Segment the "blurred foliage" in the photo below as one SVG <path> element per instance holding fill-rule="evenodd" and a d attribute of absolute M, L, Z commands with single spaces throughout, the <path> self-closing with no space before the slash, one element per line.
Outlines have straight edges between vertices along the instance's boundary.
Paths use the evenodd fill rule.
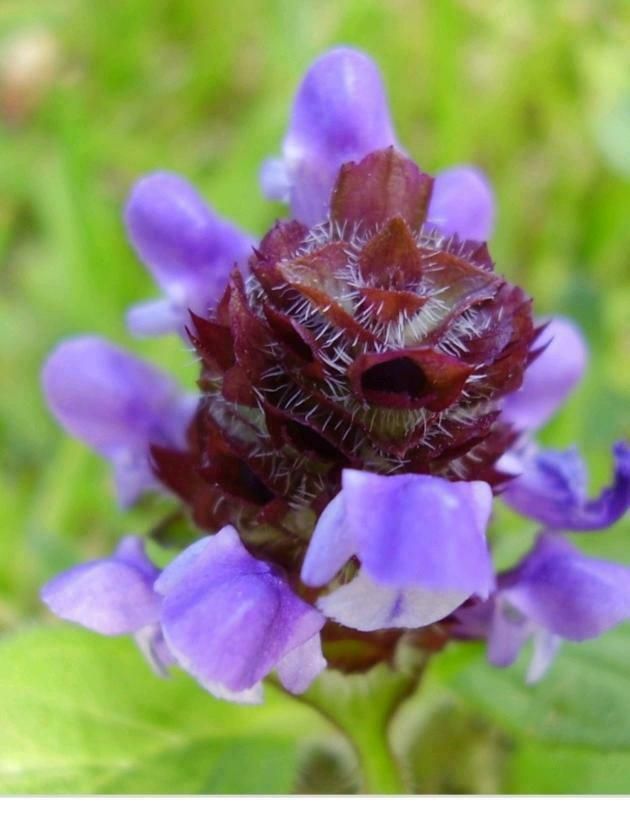
<path fill-rule="evenodd" d="M 469 791 L 472 777 L 490 780 L 498 777 L 504 791 L 514 793 L 628 793 L 630 789 L 630 719 L 628 690 L 630 626 L 624 625 L 594 642 L 563 647 L 560 656 L 543 682 L 534 687 L 525 684 L 525 660 L 506 672 L 491 668 L 476 649 L 449 649 L 436 663 L 431 673 L 440 694 L 446 684 L 453 703 L 450 710 L 451 724 L 462 713 L 468 722 L 454 722 L 461 740 L 461 729 L 476 723 L 477 733 L 459 745 L 442 741 L 441 747 L 457 751 L 458 761 L 480 748 L 494 765 L 489 774 L 483 770 L 481 774 L 468 764 L 457 777 L 466 779 Z M 436 733 L 433 737 L 420 734 L 427 744 L 441 737 Z M 443 723 L 447 733 L 452 733 L 448 724 Z M 498 791 L 496 780 L 491 792 Z"/>
<path fill-rule="evenodd" d="M 278 151 L 292 96 L 306 66 L 326 48 L 344 42 L 367 50 L 383 69 L 401 142 L 428 172 L 461 162 L 481 165 L 497 189 L 498 226 L 491 248 L 500 270 L 529 289 L 539 314 L 565 311 L 581 323 L 592 349 L 592 366 L 581 388 L 542 436 L 550 444 L 581 443 L 592 468 L 593 488 L 605 480 L 610 467 L 609 443 L 630 433 L 630 286 L 629 183 L 630 167 L 630 5 L 622 0 L 492 0 L 321 0 L 298 3 L 281 0 L 1 0 L 0 11 L 0 507 L 0 629 L 10 632 L 27 621 L 45 619 L 35 595 L 42 580 L 78 559 L 106 553 L 122 533 L 147 530 L 169 507 L 156 501 L 127 514 L 116 510 L 106 466 L 79 444 L 66 439 L 48 416 L 39 393 L 38 374 L 47 351 L 62 337 L 86 331 L 103 334 L 172 369 L 190 386 L 195 382 L 195 362 L 176 340 L 132 341 L 125 334 L 123 312 L 129 304 L 155 292 L 126 243 L 119 213 L 132 180 L 151 169 L 167 167 L 189 176 L 220 212 L 260 234 L 280 210 L 259 195 L 257 173 L 263 158 Z M 458 686 L 456 696 L 435 699 L 435 716 L 418 719 L 420 739 L 408 740 L 413 784 L 420 790 L 630 790 L 630 777 L 618 763 L 630 763 L 630 738 L 613 747 L 581 742 L 578 751 L 548 748 L 548 734 L 523 730 L 524 714 L 507 693 L 517 680 L 510 674 L 484 669 L 475 685 Z M 500 564 L 510 561 L 530 545 L 533 529 L 505 511 L 492 526 Z M 630 561 L 630 526 L 626 520 L 605 534 L 580 537 L 580 546 L 619 561 Z M 298 789 L 322 784 L 321 774 L 335 768 L 335 750 L 323 744 L 296 778 Z M 597 711 L 596 679 L 584 694 L 576 689 L 577 725 L 610 721 Z M 445 768 L 431 771 L 422 741 L 441 738 L 450 741 L 436 758 Z M 546 691 L 524 689 L 529 713 L 544 705 Z M 598 644 L 571 652 L 587 669 Z M 585 677 L 560 660 L 556 677 Z M 458 749 L 457 768 L 447 767 L 449 746 Z M 212 715 L 239 710 L 207 702 Z M 338 785 L 352 784 L 342 762 Z M 469 651 L 456 649 L 448 655 L 467 661 Z"/>
<path fill-rule="evenodd" d="M 303 733 L 316 733 L 324 723 L 314 712 L 282 693 L 268 688 L 264 707 L 246 708 L 211 699 L 193 680 L 180 673 L 166 681 L 146 676 L 145 662 L 127 639 L 108 640 L 74 628 L 62 627 L 14 635 L 0 644 L 0 660 L 3 670 L 0 692 L 4 715 L 0 725 L 4 734 L 0 763 L 0 793 L 19 794 L 63 793 L 82 794 L 158 793 L 163 794 L 213 793 L 288 793 L 296 781 L 297 766 L 296 750 Z"/>

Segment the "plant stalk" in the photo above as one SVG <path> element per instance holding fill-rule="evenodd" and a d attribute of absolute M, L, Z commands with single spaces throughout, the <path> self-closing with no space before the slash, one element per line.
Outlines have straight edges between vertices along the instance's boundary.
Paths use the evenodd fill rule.
<path fill-rule="evenodd" d="M 427 659 L 422 658 L 412 669 L 394 671 L 383 663 L 366 674 L 343 675 L 335 670 L 321 675 L 306 693 L 297 698 L 315 709 L 332 723 L 347 739 L 358 757 L 362 778 L 362 792 L 369 794 L 405 794 L 409 792 L 401 770 L 401 766 L 390 744 L 389 731 L 392 720 L 400 707 L 417 689 Z"/>

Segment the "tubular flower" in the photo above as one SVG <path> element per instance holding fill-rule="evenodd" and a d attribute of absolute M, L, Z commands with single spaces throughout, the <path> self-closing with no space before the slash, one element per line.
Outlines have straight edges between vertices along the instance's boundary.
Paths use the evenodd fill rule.
<path fill-rule="evenodd" d="M 488 660 L 499 667 L 511 665 L 517 658 L 524 644 L 531 638 L 533 642 L 533 652 L 527 676 L 529 682 L 535 682 L 543 676 L 553 660 L 562 640 L 581 641 L 596 637 L 630 617 L 630 567 L 581 555 L 566 539 L 552 532 L 540 535 L 534 548 L 517 567 L 499 576 L 497 590 L 488 602 L 466 605 L 455 614 L 463 634 L 488 638 Z"/>
<path fill-rule="evenodd" d="M 83 441 L 112 463 L 119 500 L 123 507 L 132 504 L 143 491 L 157 487 L 157 482 L 149 464 L 149 445 L 158 443 L 175 448 L 184 444 L 186 432 L 196 405 L 196 399 L 182 393 L 170 378 L 153 367 L 105 341 L 95 337 L 79 337 L 60 344 L 49 357 L 43 369 L 42 379 L 46 400 L 55 417 L 70 433 Z"/>
<path fill-rule="evenodd" d="M 327 584 L 353 556 L 361 560 L 361 570 L 355 579 L 317 601 L 324 614 L 345 625 L 365 631 L 389 628 L 416 628 L 436 622 L 474 594 L 486 597 L 495 586 L 484 531 L 491 512 L 492 495 L 489 486 L 482 482 L 451 482 L 435 477 L 409 474 L 387 477 L 360 471 L 344 470 L 341 492 L 326 508 L 319 519 L 302 567 L 302 581 L 314 587 Z M 424 535 L 420 551 L 418 534 Z"/>
<path fill-rule="evenodd" d="M 364 54 L 337 48 L 314 63 L 298 91 L 281 157 L 267 162 L 261 177 L 266 194 L 289 202 L 292 216 L 276 223 L 250 253 L 248 236 L 214 217 L 187 183 L 172 175 L 154 174 L 135 186 L 125 213 L 131 242 L 166 294 L 166 302 L 133 313 L 130 324 L 144 334 L 185 327 L 200 360 L 199 394 L 194 408 L 161 376 L 118 353 L 120 367 L 110 368 L 104 342 L 52 356 L 43 379 L 52 410 L 66 427 L 118 466 L 123 454 L 142 467 L 142 481 L 120 497 L 127 502 L 148 484 L 176 495 L 201 537 L 150 582 L 151 619 L 124 632 L 149 629 L 169 664 L 178 664 L 215 695 L 242 701 L 259 701 L 262 681 L 273 670 L 287 689 L 302 692 L 327 664 L 350 672 L 395 659 L 401 641 L 430 652 L 457 638 L 490 637 L 503 630 L 505 602 L 518 614 L 519 634 L 508 656 L 541 626 L 550 637 L 587 638 L 593 631 L 572 635 L 535 607 L 547 571 L 531 573 L 532 563 L 495 580 L 486 533 L 494 495 L 502 493 L 513 507 L 553 528 L 604 527 L 628 508 L 627 447 L 618 446 L 616 481 L 597 501 L 587 501 L 582 483 L 571 474 L 575 456 L 542 457 L 531 435 L 566 397 L 581 375 L 586 351 L 577 331 L 562 319 L 535 325 L 528 296 L 497 273 L 486 245 L 494 218 L 493 197 L 482 173 L 462 165 L 433 177 L 421 171 L 397 144 L 379 71 Z M 119 568 L 115 558 L 95 572 L 69 571 L 43 593 L 54 612 L 99 631 L 103 625 L 73 602 L 108 600 Z M 556 560 L 550 559 L 560 595 L 585 614 L 597 566 L 586 560 Z M 513 593 L 526 577 L 535 592 L 527 602 Z M 626 615 L 622 606 L 596 624 L 603 630 Z M 619 576 L 618 602 L 625 596 L 625 576 Z M 491 652 L 491 661 L 505 664 L 506 657 Z"/>
<path fill-rule="evenodd" d="M 160 599 L 153 587 L 160 572 L 146 556 L 143 539 L 133 536 L 127 536 L 122 539 L 111 557 L 84 563 L 62 573 L 46 584 L 41 592 L 42 600 L 56 615 L 107 636 L 130 634 L 134 636 L 140 648 L 155 671 L 163 676 L 174 661 L 164 641 L 159 622 Z"/>
<path fill-rule="evenodd" d="M 134 307 L 128 313 L 127 320 L 130 331 L 137 336 L 149 336 L 177 330 L 183 333 L 188 317 L 188 311 L 193 310 L 203 314 L 215 306 L 225 287 L 232 267 L 246 261 L 254 241 L 242 231 L 213 213 L 193 187 L 185 180 L 172 173 L 157 172 L 139 181 L 130 194 L 125 209 L 125 222 L 129 239 L 135 251 L 164 292 L 164 299 L 145 303 Z"/>
<path fill-rule="evenodd" d="M 325 666 L 318 634 L 325 621 L 322 615 L 293 592 L 282 569 L 254 558 L 242 544 L 234 528 L 227 526 L 214 536 L 204 538 L 187 549 L 163 572 L 155 587 L 163 597 L 161 622 L 167 644 L 179 664 L 199 680 L 210 692 L 244 694 L 247 701 L 259 701 L 261 694 L 260 682 L 274 667 L 286 688 L 297 693 L 306 689 L 312 680 Z"/>

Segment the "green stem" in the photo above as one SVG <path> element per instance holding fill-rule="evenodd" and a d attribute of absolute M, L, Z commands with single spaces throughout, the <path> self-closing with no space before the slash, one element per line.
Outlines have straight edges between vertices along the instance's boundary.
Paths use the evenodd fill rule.
<path fill-rule="evenodd" d="M 411 671 L 395 672 L 383 664 L 366 674 L 343 675 L 335 671 L 328 672 L 320 677 L 307 693 L 298 698 L 315 709 L 326 718 L 345 736 L 356 752 L 362 772 L 362 792 L 372 794 L 404 794 L 408 792 L 400 765 L 390 744 L 389 729 L 393 717 L 403 702 L 416 690 L 424 664 Z"/>
<path fill-rule="evenodd" d="M 401 774 L 400 765 L 390 747 L 386 728 L 374 728 L 370 724 L 363 727 L 361 733 L 353 733 L 346 728 L 345 731 L 357 753 L 361 767 L 363 780 L 362 793 L 371 794 L 406 794 L 408 790 Z"/>

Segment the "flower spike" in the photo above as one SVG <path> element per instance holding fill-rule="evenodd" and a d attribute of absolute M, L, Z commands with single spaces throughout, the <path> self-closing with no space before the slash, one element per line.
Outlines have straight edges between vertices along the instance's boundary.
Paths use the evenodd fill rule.
<path fill-rule="evenodd" d="M 201 536 L 160 573 L 147 559 L 137 538 L 126 538 L 111 558 L 80 565 L 50 582 L 41 595 L 54 613 L 105 634 L 131 633 L 158 673 L 178 664 L 216 697 L 248 703 L 261 701 L 263 679 L 273 672 L 286 690 L 301 694 L 327 666 L 354 673 L 384 662 L 396 669 L 406 648 L 433 654 L 452 639 L 484 638 L 492 664 L 511 665 L 528 640 L 535 646 L 528 678 L 542 677 L 562 642 L 589 639 L 630 617 L 630 568 L 579 555 L 560 532 L 607 528 L 630 508 L 630 443 L 614 447 L 614 479 L 594 500 L 587 495 L 586 470 L 577 451 L 542 450 L 532 438 L 575 389 L 587 361 L 587 346 L 575 325 L 561 317 L 536 325 L 529 295 L 500 276 L 486 244 L 494 227 L 495 203 L 487 178 L 478 170 L 461 164 L 432 177 L 398 145 L 380 72 L 368 56 L 344 46 L 325 53 L 311 66 L 297 92 L 280 157 L 267 161 L 261 178 L 266 195 L 289 203 L 290 218 L 278 220 L 255 246 L 247 234 L 215 214 L 190 184 L 169 171 L 150 174 L 133 187 L 124 214 L 130 243 L 163 292 L 163 299 L 131 308 L 127 322 L 135 335 L 176 331 L 195 348 L 200 367 L 197 396 L 188 396 L 156 369 L 94 336 L 63 342 L 44 365 L 43 384 L 48 403 L 61 425 L 112 463 L 121 503 L 132 504 L 145 489 L 170 491 Z M 551 529 L 513 570 L 494 576 L 487 534 L 495 494 L 514 509 Z"/>

